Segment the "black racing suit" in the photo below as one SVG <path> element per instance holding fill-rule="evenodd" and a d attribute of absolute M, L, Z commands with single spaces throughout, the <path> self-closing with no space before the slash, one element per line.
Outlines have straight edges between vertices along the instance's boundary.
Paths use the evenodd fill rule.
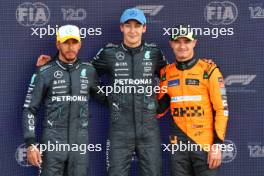
<path fill-rule="evenodd" d="M 144 176 L 161 176 L 161 171 L 162 163 L 160 133 L 158 121 L 156 118 L 156 113 L 157 101 L 154 91 L 150 97 L 146 90 L 145 93 L 140 93 L 136 91 L 116 92 L 109 94 L 110 112 L 111 112 L 110 119 L 109 139 L 110 143 L 108 173 L 109 176 L 128 176 L 130 171 L 131 162 L 133 153 L 135 150 L 138 161 L 139 175 Z M 153 44 L 142 43 L 142 45 L 136 48 L 128 48 L 123 44 L 117 45 L 109 44 L 104 48 L 102 48 L 92 62 L 99 75 L 107 74 L 110 78 L 110 86 L 141 86 L 145 88 L 149 87 L 153 88 L 155 85 L 155 75 L 159 74 L 159 70 L 167 63 L 160 49 L 159 49 Z"/>
<path fill-rule="evenodd" d="M 27 146 L 29 146 L 36 143 L 35 134 L 36 114 L 41 102 L 44 102 L 45 108 L 45 114 L 43 124 L 43 129 L 42 133 L 41 144 L 69 144 L 70 150 L 67 148 L 63 151 L 44 151 L 42 170 L 42 176 L 60 176 L 64 175 L 75 176 L 87 176 L 88 172 L 88 165 L 87 156 L 81 151 L 71 151 L 71 147 L 83 145 L 88 145 L 88 117 L 89 113 L 88 108 L 88 101 L 91 94 L 103 101 L 105 96 L 97 94 L 98 90 L 97 83 L 98 83 L 97 74 L 93 66 L 89 63 L 79 62 L 78 60 L 72 64 L 68 64 L 64 63 L 58 59 L 56 59 L 37 69 L 36 73 L 32 76 L 24 106 L 23 119 L 24 138 Z"/>

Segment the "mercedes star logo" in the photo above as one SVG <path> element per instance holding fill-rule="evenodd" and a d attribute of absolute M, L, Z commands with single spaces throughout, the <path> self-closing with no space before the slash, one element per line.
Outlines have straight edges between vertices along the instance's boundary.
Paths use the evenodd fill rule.
<path fill-rule="evenodd" d="M 54 77 L 58 79 L 62 77 L 63 75 L 62 71 L 57 71 L 55 72 L 54 73 Z"/>
<path fill-rule="evenodd" d="M 119 52 L 116 53 L 116 56 L 117 60 L 121 61 L 124 60 L 125 55 L 124 52 L 119 51 Z"/>

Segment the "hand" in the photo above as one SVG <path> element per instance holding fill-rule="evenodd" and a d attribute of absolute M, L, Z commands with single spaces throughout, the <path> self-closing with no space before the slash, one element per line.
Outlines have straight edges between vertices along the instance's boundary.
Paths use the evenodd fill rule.
<path fill-rule="evenodd" d="M 217 145 L 212 145 L 211 149 L 208 154 L 208 159 L 207 164 L 209 164 L 209 169 L 215 169 L 221 165 L 222 158 L 222 154 L 219 146 Z"/>
<path fill-rule="evenodd" d="M 27 158 L 30 164 L 31 164 L 40 168 L 42 163 L 42 161 L 41 154 L 39 150 L 36 146 L 32 145 L 28 147 L 27 150 Z"/>
<path fill-rule="evenodd" d="M 39 66 L 37 67 L 42 66 L 45 64 L 52 59 L 51 58 L 49 55 L 40 55 L 38 58 L 36 66 Z"/>
<path fill-rule="evenodd" d="M 204 61 L 211 65 L 215 64 L 213 60 L 211 59 L 203 59 Z"/>

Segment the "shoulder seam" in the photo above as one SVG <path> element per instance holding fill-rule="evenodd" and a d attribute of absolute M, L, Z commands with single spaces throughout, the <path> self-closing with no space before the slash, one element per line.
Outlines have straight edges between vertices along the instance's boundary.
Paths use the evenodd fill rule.
<path fill-rule="evenodd" d="M 153 43 L 155 42 L 150 43 L 146 43 L 145 41 L 144 45 L 145 43 L 145 46 L 153 48 L 158 48 L 157 44 Z"/>
<path fill-rule="evenodd" d="M 40 73 L 46 72 L 48 70 L 54 67 L 55 66 L 57 65 L 54 64 L 46 64 L 42 66 L 37 68 L 37 71 Z M 46 67 L 48 68 L 45 68 Z"/>
<path fill-rule="evenodd" d="M 215 69 L 219 68 L 217 66 L 214 68 L 213 69 L 208 76 L 208 78 L 209 80 L 211 76 L 215 70 Z"/>
<path fill-rule="evenodd" d="M 117 44 L 109 43 L 105 45 L 104 48 L 118 48 L 118 45 Z"/>
<path fill-rule="evenodd" d="M 85 65 L 92 66 L 92 64 L 88 62 L 83 62 L 80 64 Z"/>

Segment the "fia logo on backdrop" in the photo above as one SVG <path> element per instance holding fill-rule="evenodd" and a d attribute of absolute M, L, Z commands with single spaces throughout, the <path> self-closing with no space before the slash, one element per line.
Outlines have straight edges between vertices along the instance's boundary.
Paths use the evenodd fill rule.
<path fill-rule="evenodd" d="M 37 2 L 33 3 L 29 2 L 24 2 L 17 7 L 16 12 L 16 19 L 19 24 L 26 27 L 37 26 L 42 26 L 48 23 L 50 19 L 50 11 L 48 7 L 48 6 L 41 2 Z"/>
<path fill-rule="evenodd" d="M 228 145 L 232 146 L 232 150 L 227 150 L 222 152 L 222 163 L 226 163 L 224 164 L 232 162 L 236 157 L 237 153 L 237 148 L 234 142 L 230 140 L 224 140 L 224 144 L 228 146 Z"/>
<path fill-rule="evenodd" d="M 229 1 L 222 1 L 224 2 L 216 1 L 212 1 L 205 7 L 204 14 L 205 20 L 209 23 L 213 25 L 227 25 L 231 24 L 236 21 L 236 20 L 238 16 L 238 11 L 237 7 L 233 2 Z"/>
<path fill-rule="evenodd" d="M 15 157 L 17 162 L 20 166 L 27 167 L 33 166 L 32 165 L 28 163 L 27 158 L 27 149 L 25 144 L 24 143 L 19 146 L 18 147 L 15 153 Z"/>

